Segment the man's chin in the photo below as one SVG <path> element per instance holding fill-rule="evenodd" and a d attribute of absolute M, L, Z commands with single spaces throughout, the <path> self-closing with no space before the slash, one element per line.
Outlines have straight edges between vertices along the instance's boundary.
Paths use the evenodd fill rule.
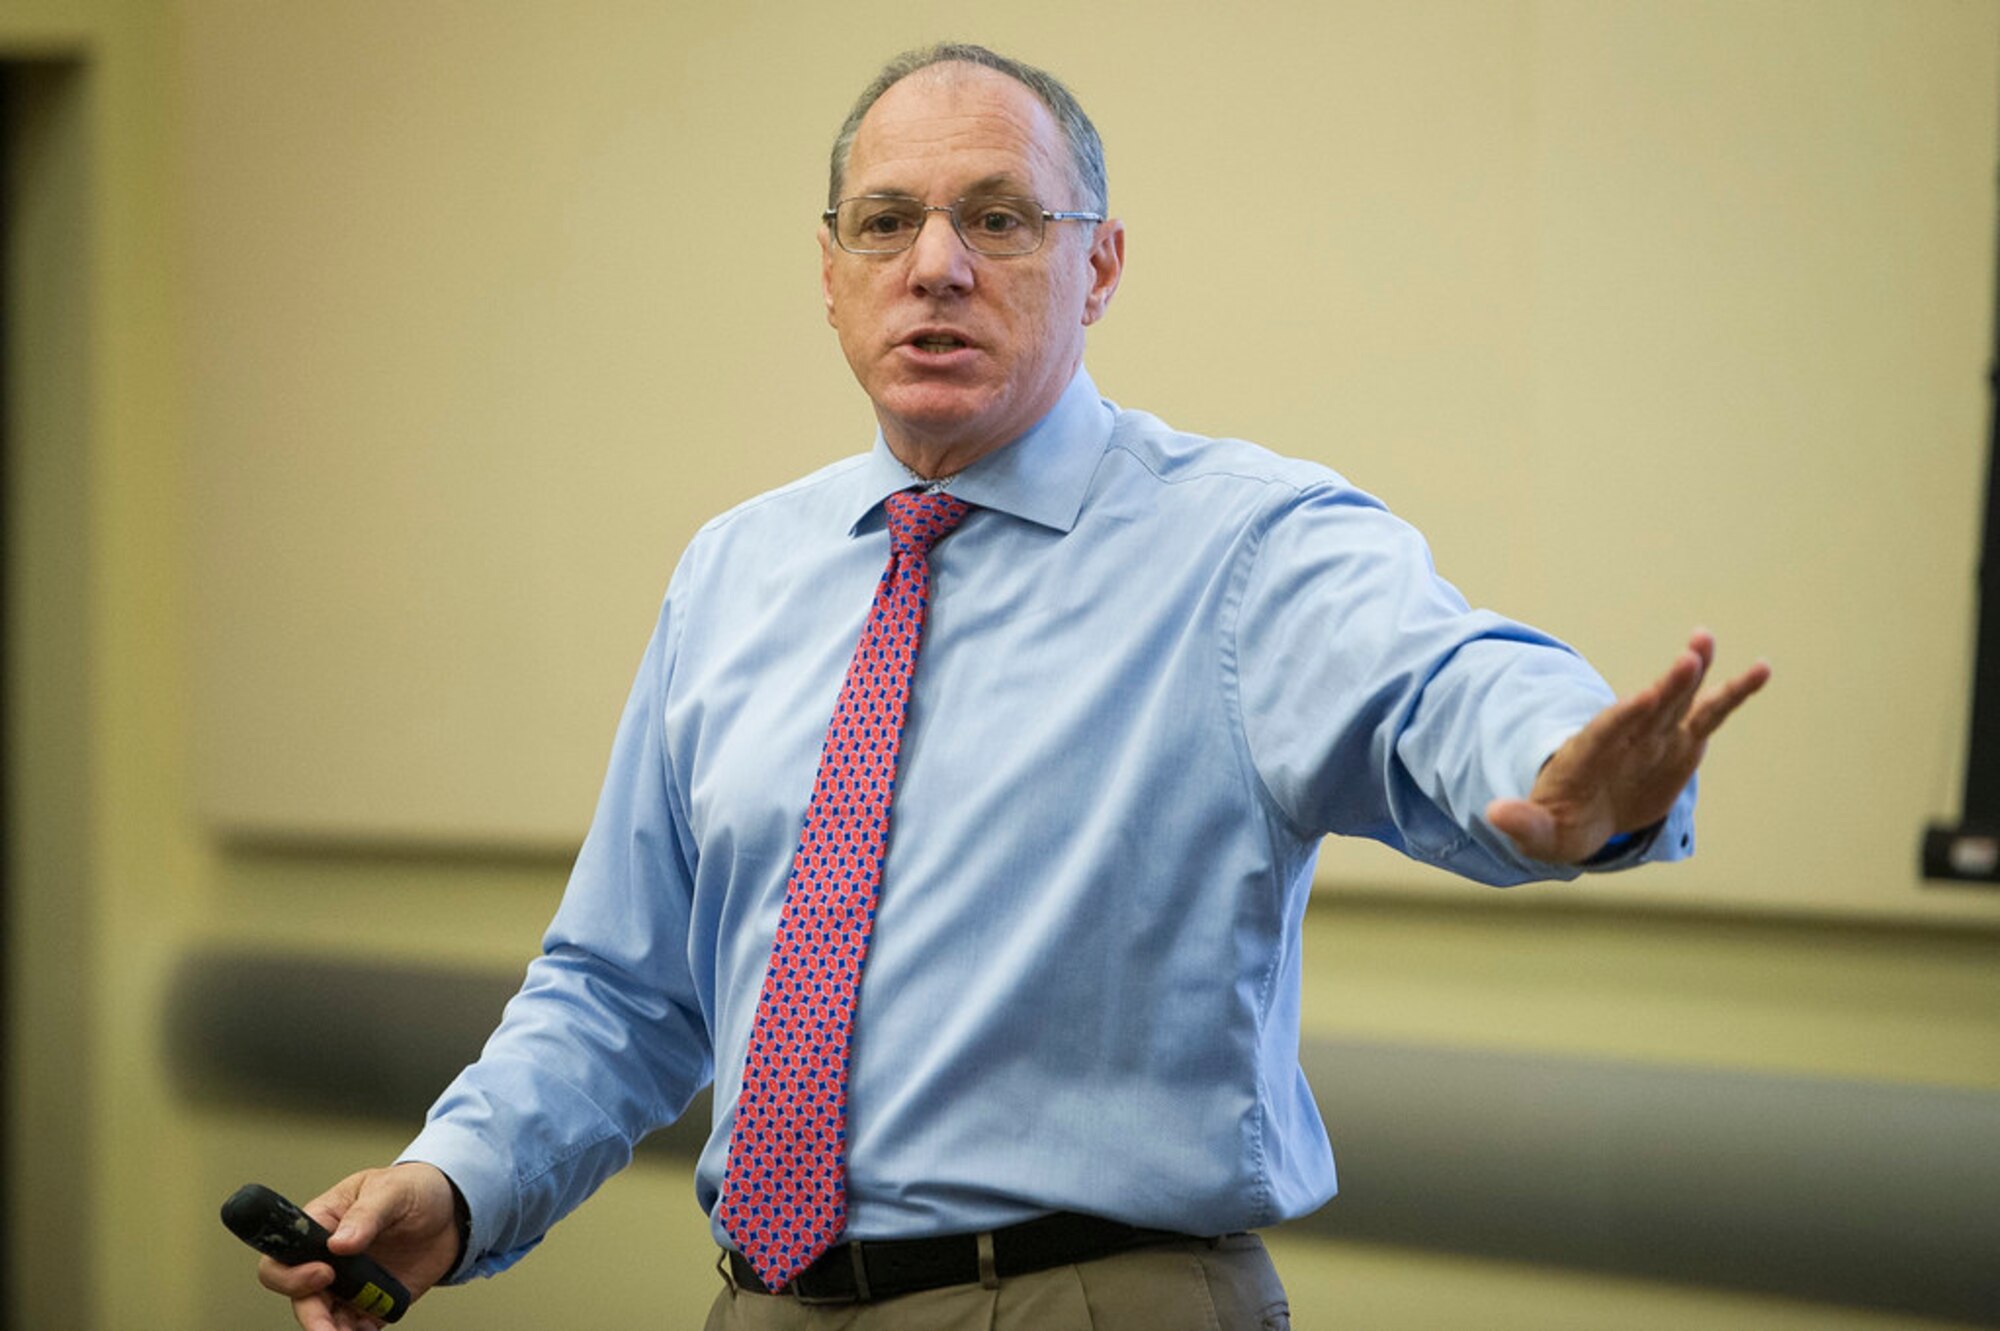
<path fill-rule="evenodd" d="M 891 395 L 877 405 L 876 414 L 887 438 L 905 440 L 927 449 L 959 449 L 969 446 L 991 445 L 988 437 L 997 427 L 991 400 L 968 392 L 929 391 Z"/>

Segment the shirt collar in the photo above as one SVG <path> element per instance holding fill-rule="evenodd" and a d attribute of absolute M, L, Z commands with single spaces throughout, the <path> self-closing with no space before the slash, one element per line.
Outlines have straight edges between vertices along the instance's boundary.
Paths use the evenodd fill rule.
<path fill-rule="evenodd" d="M 1066 390 L 1043 419 L 1015 441 L 979 459 L 957 475 L 947 492 L 975 506 L 1000 511 L 1067 533 L 1075 524 L 1086 492 L 1112 433 L 1113 407 L 1101 397 L 1086 370 L 1080 367 Z M 853 530 L 859 530 L 889 494 L 912 486 L 910 474 L 890 451 L 879 429 L 867 463 L 856 472 Z"/>

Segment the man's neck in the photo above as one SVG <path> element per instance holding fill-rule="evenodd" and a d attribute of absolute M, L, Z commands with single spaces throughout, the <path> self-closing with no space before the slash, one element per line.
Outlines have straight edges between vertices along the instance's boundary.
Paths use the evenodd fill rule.
<path fill-rule="evenodd" d="M 920 482 L 933 483 L 953 477 L 975 462 L 1005 445 L 992 443 L 980 444 L 954 443 L 934 445 L 889 437 L 884 433 L 891 454 Z"/>

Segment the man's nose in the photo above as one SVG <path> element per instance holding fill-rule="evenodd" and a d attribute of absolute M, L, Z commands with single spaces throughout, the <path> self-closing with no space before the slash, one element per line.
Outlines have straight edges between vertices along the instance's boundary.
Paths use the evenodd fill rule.
<path fill-rule="evenodd" d="M 973 279 L 972 255 L 958 234 L 947 211 L 937 210 L 926 214 L 910 253 L 910 280 L 912 285 L 927 294 L 969 289 Z"/>

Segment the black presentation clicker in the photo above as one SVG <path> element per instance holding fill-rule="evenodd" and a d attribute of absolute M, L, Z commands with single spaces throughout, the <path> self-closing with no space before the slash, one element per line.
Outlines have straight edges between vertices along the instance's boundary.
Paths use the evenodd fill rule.
<path fill-rule="evenodd" d="M 336 1275 L 328 1291 L 365 1314 L 388 1322 L 397 1322 L 412 1301 L 406 1287 L 366 1254 L 338 1255 L 327 1250 L 328 1231 L 295 1205 L 268 1187 L 253 1183 L 244 1185 L 225 1202 L 220 1212 L 224 1224 L 249 1246 L 287 1266 L 321 1261 L 332 1267 Z"/>

